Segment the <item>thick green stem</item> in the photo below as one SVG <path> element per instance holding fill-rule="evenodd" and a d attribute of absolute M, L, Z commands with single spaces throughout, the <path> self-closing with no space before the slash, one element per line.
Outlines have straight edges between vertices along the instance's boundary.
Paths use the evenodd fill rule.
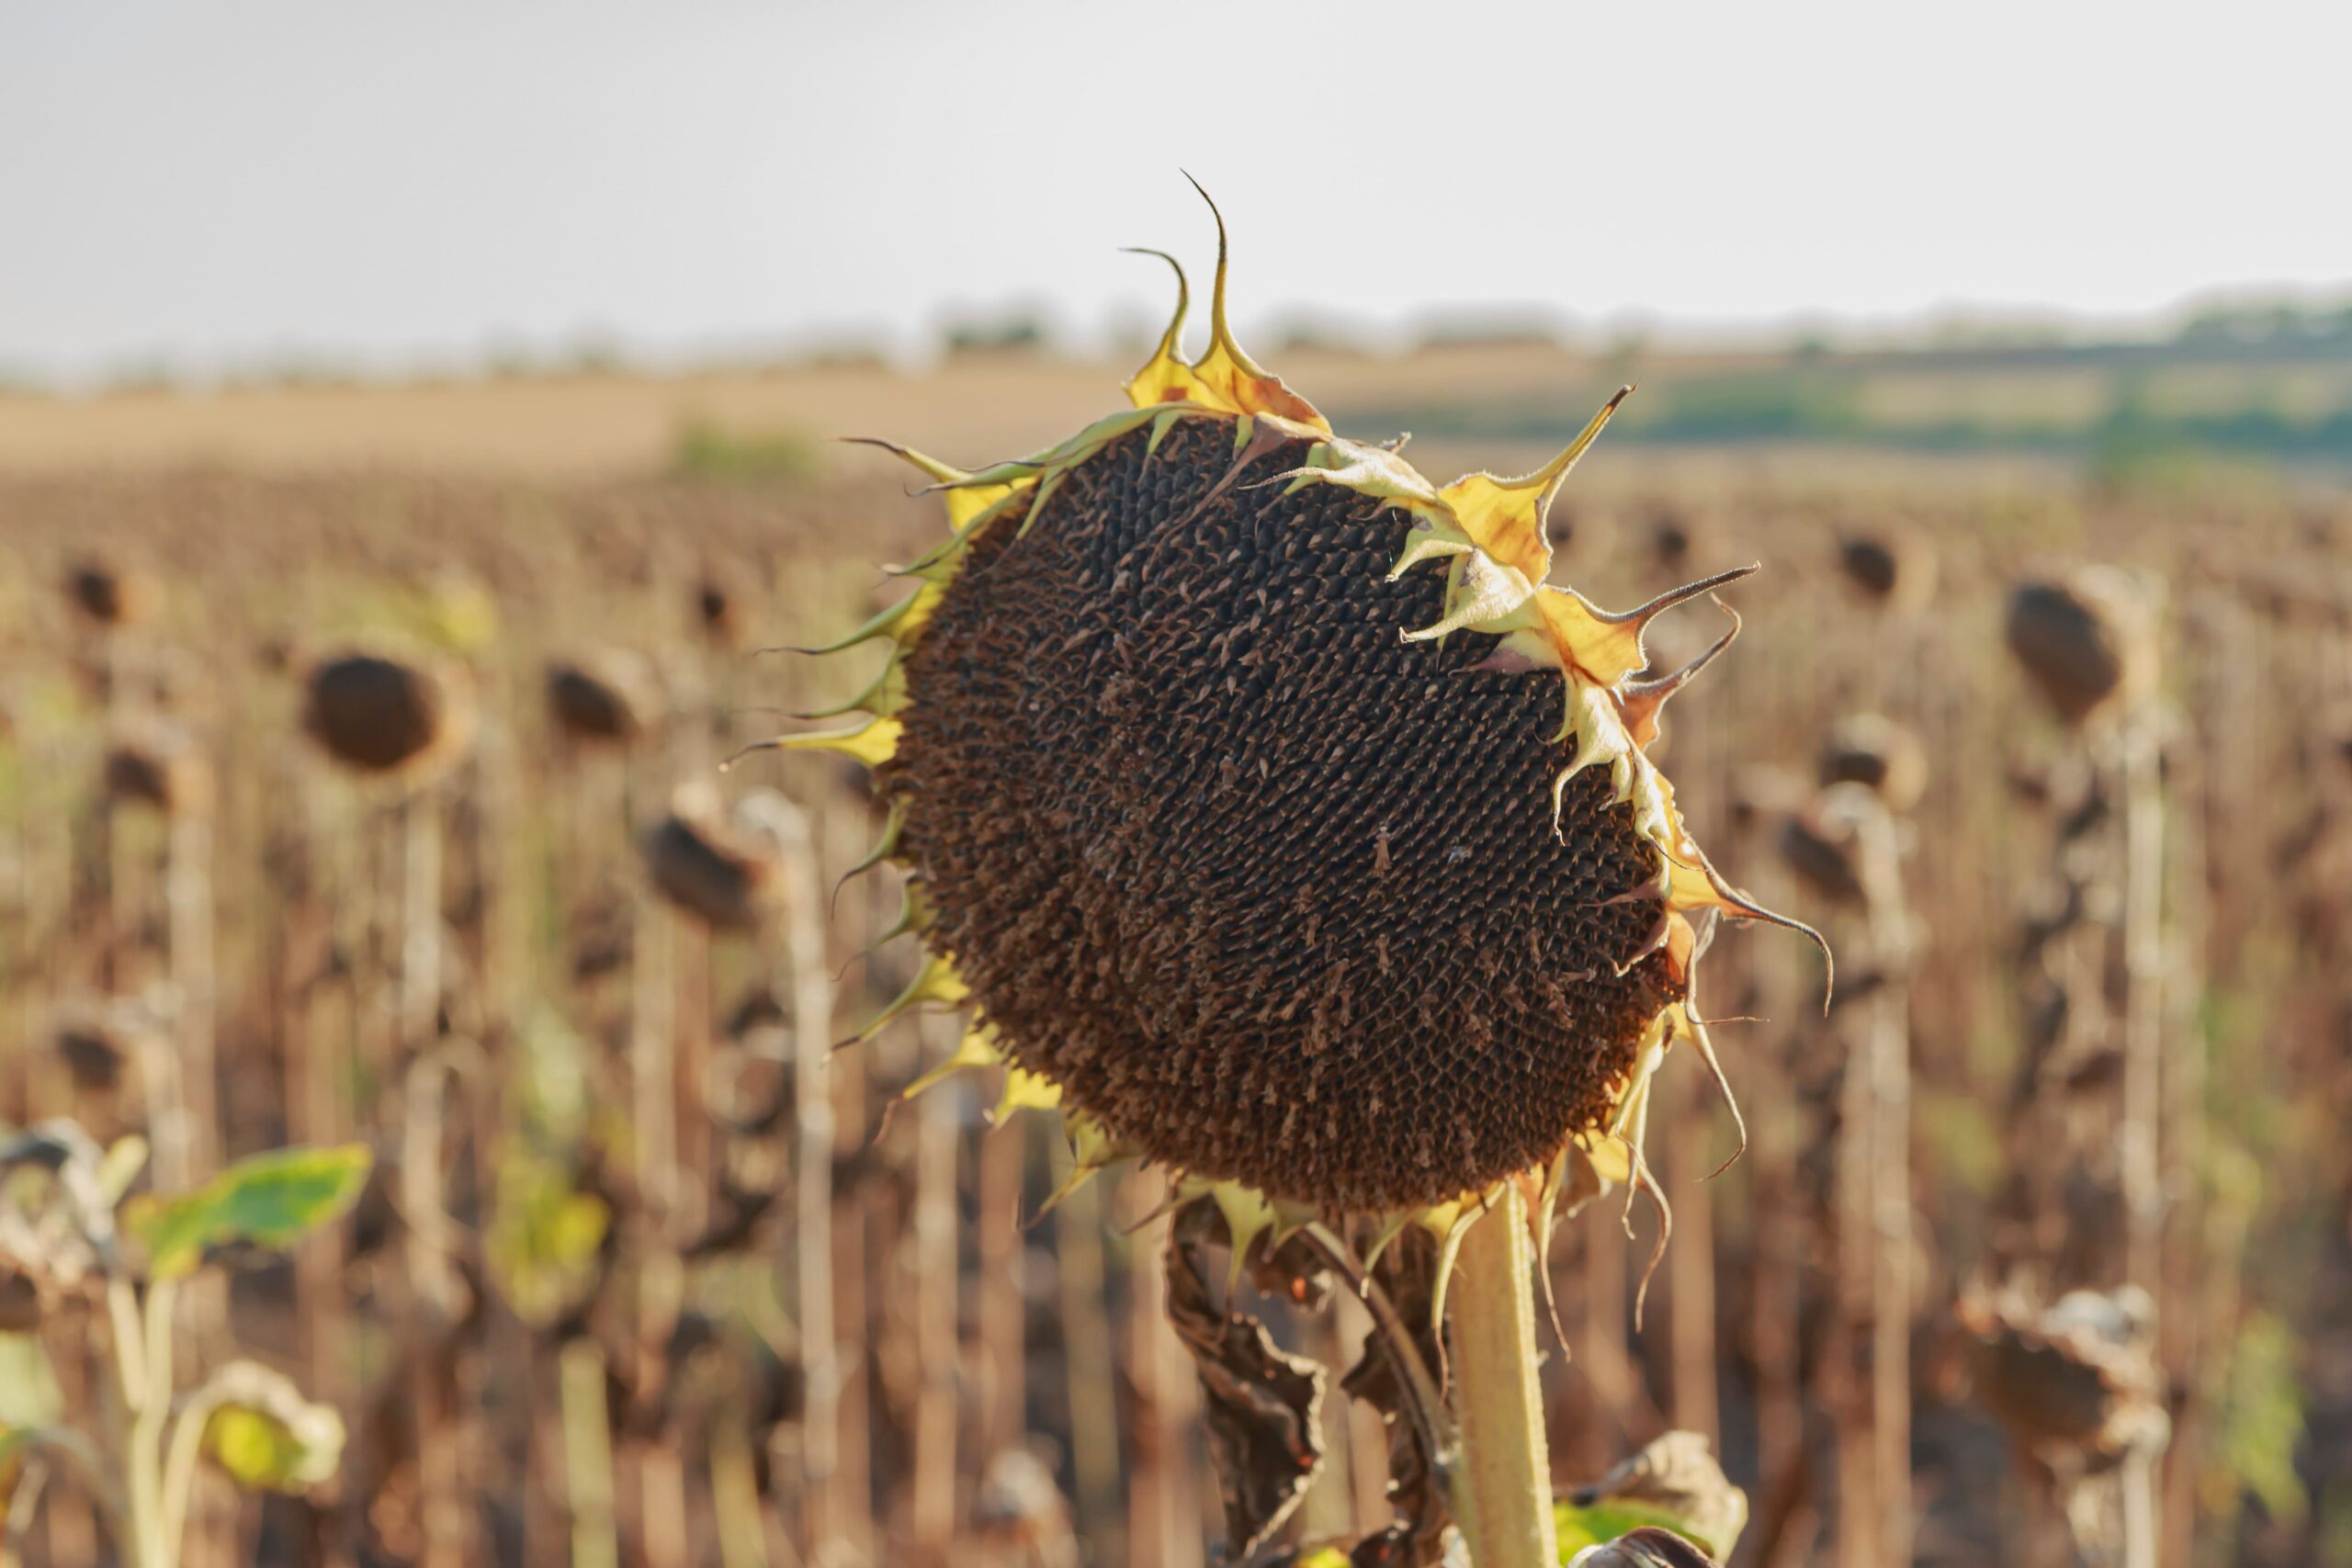
<path fill-rule="evenodd" d="M 1451 1503 L 1476 1568 L 1556 1568 L 1558 1551 L 1536 1349 L 1532 1247 L 1525 1199 L 1514 1183 L 1506 1183 L 1491 1212 L 1474 1224 L 1463 1239 L 1451 1295 L 1453 1371 L 1461 1449 L 1450 1479 Z"/>

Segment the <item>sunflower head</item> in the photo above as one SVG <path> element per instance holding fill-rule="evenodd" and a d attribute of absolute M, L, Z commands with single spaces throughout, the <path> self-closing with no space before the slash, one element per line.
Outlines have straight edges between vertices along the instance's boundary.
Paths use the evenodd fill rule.
<path fill-rule="evenodd" d="M 1926 750 L 1916 731 L 1880 714 L 1865 712 L 1841 716 L 1826 733 L 1818 760 L 1818 783 L 1825 787 L 1842 783 L 1860 784 L 1880 796 L 1889 809 L 1900 813 L 1917 806 L 1930 781 Z"/>
<path fill-rule="evenodd" d="M 352 650 L 323 659 L 309 671 L 304 687 L 303 724 L 315 741 L 339 763 L 361 774 L 418 778 L 429 775 L 463 750 L 472 737 L 476 716 L 470 680 L 458 665 L 401 659 L 381 651 Z"/>
<path fill-rule="evenodd" d="M 209 811 L 214 800 L 214 781 L 209 759 L 183 728 L 160 718 L 140 717 L 124 722 L 108 749 L 104 763 L 104 784 L 110 800 L 148 807 L 168 817 L 197 817 Z"/>
<path fill-rule="evenodd" d="M 153 579 L 108 558 L 95 556 L 73 563 L 64 579 L 65 595 L 75 613 L 96 626 L 110 627 L 134 624 L 150 618 L 161 595 Z"/>
<path fill-rule="evenodd" d="M 636 742 L 659 722 L 662 700 L 653 671 L 645 660 L 629 649 L 607 647 L 549 663 L 544 682 L 549 714 L 558 733 L 574 745 L 588 748 L 622 748 Z"/>
<path fill-rule="evenodd" d="M 2155 616 L 2145 594 L 2119 569 L 2092 565 L 2058 577 L 2028 581 L 2016 587 L 2007 607 L 2005 637 L 2011 654 L 2053 711 L 2067 725 L 2079 727 L 2138 701 L 2154 688 L 2156 674 Z"/>
<path fill-rule="evenodd" d="M 893 446 L 945 498 L 951 534 L 905 570 L 915 591 L 838 645 L 889 644 L 856 728 L 780 741 L 842 750 L 874 765 L 890 821 L 883 845 L 910 875 L 910 919 L 933 957 L 901 1001 L 968 1002 L 976 1022 L 957 1062 L 1008 1062 L 1017 1100 L 1060 1106 L 1089 1164 L 1137 1156 L 1279 1213 L 1441 1215 L 1521 1172 L 1557 1173 L 1572 1143 L 1620 1177 L 1632 1172 L 1647 1076 L 1674 1038 L 1705 1039 L 1690 999 L 1693 964 L 1716 916 L 1773 919 L 1719 877 L 1686 830 L 1670 785 L 1646 755 L 1668 699 L 1729 642 L 1738 622 L 1687 669 L 1653 672 L 1642 639 L 1652 617 L 1747 575 L 1736 569 L 1616 614 L 1549 581 L 1548 503 L 1625 394 L 1535 473 L 1432 483 L 1389 446 L 1354 443 L 1236 344 L 1226 319 L 1222 243 L 1207 351 L 1181 355 L 1187 292 L 1122 410 L 1035 457 L 970 473 Z"/>
<path fill-rule="evenodd" d="M 1865 604 L 1888 614 L 1913 614 L 1924 609 L 1933 597 L 1937 581 L 1937 560 L 1932 549 L 1916 527 L 1883 533 L 1851 533 L 1838 543 L 1838 565 L 1849 584 Z"/>

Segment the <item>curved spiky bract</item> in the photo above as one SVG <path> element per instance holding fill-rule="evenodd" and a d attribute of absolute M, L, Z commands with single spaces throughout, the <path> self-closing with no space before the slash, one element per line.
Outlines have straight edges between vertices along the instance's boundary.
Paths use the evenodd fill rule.
<path fill-rule="evenodd" d="M 1234 339 L 1227 317 L 1228 246 L 1223 218 L 1210 200 L 1218 229 L 1218 255 L 1212 297 L 1210 345 L 1200 358 L 1188 364 L 1181 358 L 1181 336 L 1189 303 L 1189 287 L 1180 263 L 1159 251 L 1141 252 L 1165 259 L 1175 272 L 1179 289 L 1177 308 L 1150 360 L 1125 384 L 1128 396 L 1138 408 L 1152 409 L 1175 402 L 1237 416 L 1268 415 L 1329 434 L 1330 425 L 1312 405 L 1287 388 L 1280 378 L 1258 366 Z"/>
<path fill-rule="evenodd" d="M 878 852 L 910 871 L 908 918 L 934 954 L 890 1010 L 969 1002 L 975 1027 L 923 1085 L 968 1067 L 1003 1067 L 1000 1115 L 1032 1107 L 1062 1114 L 1073 1145 L 1070 1183 L 1128 1159 L 1171 1168 L 1181 1194 L 1217 1201 L 1241 1254 L 1317 1216 L 1355 1216 L 1370 1247 L 1419 1224 L 1449 1260 L 1504 1182 L 1519 1182 L 1539 1224 L 1609 1183 L 1656 1192 L 1641 1154 L 1650 1077 L 1679 1040 L 1723 1078 L 1691 997 L 1692 972 L 1715 917 L 1777 921 L 1710 865 L 1648 752 L 1668 702 L 1729 646 L 1739 621 L 1684 669 L 1652 675 L 1643 634 L 1657 616 L 1746 577 L 1741 567 L 1615 614 L 1552 581 L 1545 511 L 1631 389 L 1620 390 L 1558 456 L 1523 477 L 1475 473 L 1439 487 L 1391 448 L 1351 441 L 1233 341 L 1223 220 L 1207 350 L 1181 357 L 1189 291 L 1179 265 L 1176 313 L 1126 389 L 1132 404 L 1035 456 L 968 471 L 885 441 L 946 503 L 948 534 L 899 572 L 915 589 L 835 647 L 886 643 L 887 665 L 856 700 L 868 724 L 779 742 L 844 751 L 879 769 L 892 812 Z"/>

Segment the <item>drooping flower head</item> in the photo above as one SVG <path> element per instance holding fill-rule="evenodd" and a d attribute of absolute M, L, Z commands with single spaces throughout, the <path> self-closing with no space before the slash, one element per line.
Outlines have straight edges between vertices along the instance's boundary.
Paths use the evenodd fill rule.
<path fill-rule="evenodd" d="M 1059 1104 L 1085 1168 L 1138 1156 L 1219 1191 L 1233 1213 L 1416 1216 L 1455 1224 L 1500 1180 L 1555 1181 L 1573 1144 L 1606 1174 L 1635 1179 L 1647 1077 L 1676 1038 L 1709 1048 L 1690 995 L 1693 967 L 1715 917 L 1775 919 L 1720 877 L 1687 831 L 1669 784 L 1646 755 L 1668 699 L 1728 643 L 1738 624 L 1686 669 L 1653 676 L 1642 635 L 1653 616 L 1747 574 L 1732 570 L 1618 615 L 1548 581 L 1547 505 L 1625 394 L 1611 400 L 1567 448 L 1532 475 L 1431 483 L 1391 447 L 1352 442 L 1236 344 L 1226 319 L 1223 224 L 1208 350 L 1190 362 L 1178 352 L 1188 297 L 1127 391 L 1132 404 L 1037 456 L 970 473 L 892 445 L 945 500 L 951 535 L 906 570 L 914 592 L 837 645 L 888 645 L 857 728 L 777 742 L 841 750 L 871 764 L 889 816 L 883 849 L 909 872 L 909 919 L 931 957 L 899 1005 L 967 1003 L 975 1021 L 955 1065 L 1009 1064 L 1008 1104 Z"/>

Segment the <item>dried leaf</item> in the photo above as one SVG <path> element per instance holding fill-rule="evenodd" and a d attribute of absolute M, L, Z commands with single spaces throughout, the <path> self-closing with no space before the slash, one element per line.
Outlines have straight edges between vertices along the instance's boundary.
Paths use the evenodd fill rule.
<path fill-rule="evenodd" d="M 1311 1360 L 1281 1352 L 1258 1319 L 1215 1303 L 1202 1254 L 1226 1229 L 1216 1205 L 1196 1201 L 1179 1213 L 1168 1252 L 1168 1314 L 1194 1361 L 1207 1405 L 1206 1423 L 1226 1515 L 1228 1551 L 1235 1559 L 1245 1558 L 1272 1536 L 1302 1501 L 1324 1452 L 1318 1413 L 1324 1388 L 1324 1370 Z"/>
<path fill-rule="evenodd" d="M 2169 1428 L 2145 1321 L 2144 1300 L 2126 1288 L 2111 1296 L 2087 1291 L 2073 1292 L 2048 1308 L 2038 1308 L 2019 1292 L 1972 1292 L 1959 1303 L 1958 1317 L 1971 1337 L 1970 1359 L 1976 1398 L 2008 1428 L 2014 1441 L 2043 1461 L 2096 1472 L 2110 1468 L 2132 1450 L 2162 1446 Z"/>
<path fill-rule="evenodd" d="M 1323 1258 L 1303 1236 L 1293 1235 L 1277 1247 L 1253 1247 L 1244 1264 L 1250 1284 L 1260 1294 L 1283 1300 L 1309 1315 L 1321 1312 L 1329 1296 L 1329 1277 Z"/>
<path fill-rule="evenodd" d="M 43 1304 L 55 1295 L 78 1289 L 85 1279 L 107 1267 L 115 1246 L 115 1218 L 101 1151 L 74 1122 L 59 1119 L 0 1140 L 0 1303 L 10 1309 L 5 1326 L 23 1329 L 37 1322 Z"/>

